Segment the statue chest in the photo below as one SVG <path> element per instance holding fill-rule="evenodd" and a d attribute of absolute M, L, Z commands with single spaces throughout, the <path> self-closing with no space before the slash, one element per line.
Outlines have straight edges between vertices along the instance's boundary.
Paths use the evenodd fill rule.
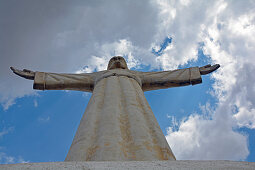
<path fill-rule="evenodd" d="M 122 69 L 115 69 L 111 70 L 107 70 L 109 71 L 103 73 L 96 78 L 95 83 L 96 84 L 102 80 L 106 78 L 112 77 L 113 76 L 120 77 L 122 76 L 130 78 L 136 80 L 139 85 L 142 86 L 141 80 L 140 77 L 133 73 L 128 70 Z"/>

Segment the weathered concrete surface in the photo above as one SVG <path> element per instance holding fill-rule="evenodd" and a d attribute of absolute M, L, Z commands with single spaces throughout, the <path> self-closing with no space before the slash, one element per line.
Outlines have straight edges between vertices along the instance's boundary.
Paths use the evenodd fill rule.
<path fill-rule="evenodd" d="M 131 160 L 142 161 L 169 160 L 176 160 L 163 134 L 138 82 L 134 79 L 126 76 L 110 76 L 99 81 L 95 87 L 89 103 L 81 121 L 65 161 L 127 161 Z"/>
<path fill-rule="evenodd" d="M 22 169 L 31 170 L 52 170 L 50 169 L 59 170 L 79 170 L 102 169 L 116 170 L 123 169 L 144 169 L 149 170 L 153 169 L 168 170 L 182 169 L 183 170 L 196 170 L 200 169 L 209 170 L 225 169 L 232 170 L 240 170 L 238 169 L 247 170 L 255 170 L 255 162 L 244 162 L 222 161 L 150 161 L 152 162 L 146 161 L 129 161 L 127 162 L 60 162 L 38 163 L 12 164 L 4 165 L 0 165 L 0 170 L 24 170 Z"/>

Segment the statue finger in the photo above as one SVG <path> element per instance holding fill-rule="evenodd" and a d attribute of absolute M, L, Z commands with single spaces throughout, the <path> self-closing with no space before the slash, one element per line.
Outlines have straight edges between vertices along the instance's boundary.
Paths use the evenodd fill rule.
<path fill-rule="evenodd" d="M 218 64 L 214 64 L 216 65 L 210 66 L 212 67 L 212 71 L 218 70 L 217 69 L 221 66 Z"/>
<path fill-rule="evenodd" d="M 11 70 L 16 74 L 21 74 L 22 71 L 14 68 L 15 67 L 10 67 Z"/>
<path fill-rule="evenodd" d="M 18 72 L 22 70 L 19 70 L 13 67 L 10 67 L 10 69 L 14 72 Z"/>
<path fill-rule="evenodd" d="M 33 71 L 27 69 L 23 69 L 24 72 L 33 73 Z"/>
<path fill-rule="evenodd" d="M 211 67 L 211 64 L 207 64 L 209 65 L 202 66 L 205 68 Z"/>
<path fill-rule="evenodd" d="M 14 70 L 13 73 L 20 76 L 24 76 L 24 72 L 23 72 L 19 70 Z"/>

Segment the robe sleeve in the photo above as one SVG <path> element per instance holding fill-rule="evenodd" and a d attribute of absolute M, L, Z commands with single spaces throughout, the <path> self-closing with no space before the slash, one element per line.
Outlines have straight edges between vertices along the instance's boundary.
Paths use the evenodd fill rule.
<path fill-rule="evenodd" d="M 190 67 L 192 68 L 174 70 L 172 71 L 150 72 L 142 72 L 138 73 L 139 77 L 141 78 L 143 91 L 148 91 L 152 90 L 163 89 L 173 87 L 185 86 L 189 85 L 193 85 L 197 84 L 202 83 L 201 73 L 200 75 L 199 67 Z"/>
<path fill-rule="evenodd" d="M 95 77 L 93 73 L 75 74 L 62 74 L 52 73 L 40 72 L 36 72 L 35 75 L 34 81 L 33 88 L 39 90 L 74 90 L 83 91 L 92 92 L 94 87 L 94 81 Z"/>

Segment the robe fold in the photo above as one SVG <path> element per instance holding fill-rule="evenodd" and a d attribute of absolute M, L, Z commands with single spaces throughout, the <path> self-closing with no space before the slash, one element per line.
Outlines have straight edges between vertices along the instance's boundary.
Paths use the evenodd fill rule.
<path fill-rule="evenodd" d="M 72 143 L 69 151 L 66 157 L 65 161 L 127 161 L 131 160 L 140 161 L 165 160 L 175 160 L 175 157 L 170 148 L 144 95 L 144 91 L 195 84 L 201 83 L 201 77 L 198 67 L 191 68 L 172 71 L 156 72 L 143 72 L 133 71 L 126 69 L 117 69 L 85 74 L 63 74 L 36 72 L 34 84 L 34 89 L 46 90 L 57 89 L 76 90 L 93 92 Z"/>

